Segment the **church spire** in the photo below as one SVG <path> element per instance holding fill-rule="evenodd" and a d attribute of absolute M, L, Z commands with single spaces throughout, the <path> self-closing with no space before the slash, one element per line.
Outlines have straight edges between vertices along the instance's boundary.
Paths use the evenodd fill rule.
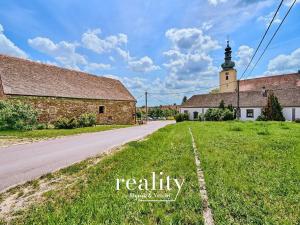
<path fill-rule="evenodd" d="M 232 59 L 231 54 L 232 53 L 231 48 L 229 44 L 229 41 L 227 41 L 227 47 L 225 49 L 225 62 L 220 66 L 224 69 L 222 70 L 226 70 L 233 69 L 235 65 L 235 63 L 230 59 Z"/>

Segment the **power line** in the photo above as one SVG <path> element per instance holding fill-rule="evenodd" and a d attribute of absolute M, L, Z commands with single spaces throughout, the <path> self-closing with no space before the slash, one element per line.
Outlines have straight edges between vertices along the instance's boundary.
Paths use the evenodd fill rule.
<path fill-rule="evenodd" d="M 281 22 L 272 36 L 272 37 L 265 48 L 253 67 L 247 77 L 250 76 L 253 71 L 265 53 L 267 49 L 276 35 L 286 18 L 290 12 L 292 8 L 296 2 L 298 0 L 294 0 L 294 1 L 290 7 L 289 8 L 287 12 Z"/>
<path fill-rule="evenodd" d="M 274 15 L 265 32 L 255 51 L 255 52 L 252 56 L 248 64 L 242 74 L 240 78 L 241 79 L 245 74 L 252 62 L 260 47 L 268 32 L 274 20 L 277 15 L 278 12 L 281 7 L 284 0 L 281 0 L 281 1 Z"/>

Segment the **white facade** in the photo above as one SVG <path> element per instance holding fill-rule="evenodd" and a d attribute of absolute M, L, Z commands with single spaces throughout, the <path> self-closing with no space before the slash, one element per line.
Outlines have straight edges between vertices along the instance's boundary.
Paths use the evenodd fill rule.
<path fill-rule="evenodd" d="M 256 120 L 258 116 L 260 116 L 262 111 L 261 108 L 241 108 L 241 115 L 240 119 L 243 120 Z"/>
<path fill-rule="evenodd" d="M 250 120 L 256 120 L 259 115 L 260 117 L 262 110 L 262 109 L 258 107 L 249 107 L 245 108 L 241 108 L 241 117 L 240 119 L 245 121 Z M 300 119 L 300 107 L 283 107 L 283 114 L 285 118 L 287 121 L 291 121 L 296 119 Z M 205 114 L 205 112 L 209 109 L 207 108 L 180 108 L 180 113 L 187 113 L 189 116 L 189 120 L 197 120 L 198 117 L 198 115 L 197 118 L 194 118 L 195 115 Z"/>
<path fill-rule="evenodd" d="M 300 119 L 300 107 L 284 107 L 283 110 L 283 114 L 286 120 L 289 120 Z"/>
<path fill-rule="evenodd" d="M 209 109 L 207 108 L 180 108 L 180 113 L 187 113 L 189 116 L 189 120 L 198 120 L 198 118 L 194 118 L 194 112 L 197 112 L 199 116 L 201 114 L 205 114 L 205 112 Z"/>

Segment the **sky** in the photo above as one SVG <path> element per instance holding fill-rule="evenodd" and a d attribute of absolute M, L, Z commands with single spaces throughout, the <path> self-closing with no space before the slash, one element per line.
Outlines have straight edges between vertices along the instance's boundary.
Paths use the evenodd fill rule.
<path fill-rule="evenodd" d="M 67 68 L 118 79 L 126 86 L 135 97 L 139 106 L 144 105 L 144 91 L 149 92 L 149 105 L 180 104 L 184 95 L 189 97 L 195 94 L 207 93 L 218 85 L 220 66 L 224 60 L 224 49 L 229 38 L 233 56 L 239 78 L 249 62 L 280 1 L 270 0 L 121 0 L 102 1 L 98 0 L 26 0 L 0 0 L 0 53 Z M 296 72 L 300 69 L 300 1 L 297 1 L 265 54 L 250 74 L 253 65 L 244 77 L 248 78 Z M 293 0 L 285 0 L 261 48 L 262 50 L 281 21 Z"/>

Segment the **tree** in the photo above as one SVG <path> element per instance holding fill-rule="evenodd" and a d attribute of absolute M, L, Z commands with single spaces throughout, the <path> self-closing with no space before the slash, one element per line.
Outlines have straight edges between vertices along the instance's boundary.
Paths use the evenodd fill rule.
<path fill-rule="evenodd" d="M 225 109 L 225 105 L 224 100 L 221 100 L 221 101 L 219 105 L 220 110 L 221 109 Z"/>
<path fill-rule="evenodd" d="M 182 104 L 183 104 L 187 101 L 187 97 L 185 95 L 182 100 Z"/>
<path fill-rule="evenodd" d="M 268 96 L 267 104 L 265 108 L 263 109 L 262 116 L 265 120 L 282 121 L 286 120 L 285 119 L 282 112 L 282 108 L 279 102 L 277 97 L 275 96 L 273 92 L 270 92 Z"/>

